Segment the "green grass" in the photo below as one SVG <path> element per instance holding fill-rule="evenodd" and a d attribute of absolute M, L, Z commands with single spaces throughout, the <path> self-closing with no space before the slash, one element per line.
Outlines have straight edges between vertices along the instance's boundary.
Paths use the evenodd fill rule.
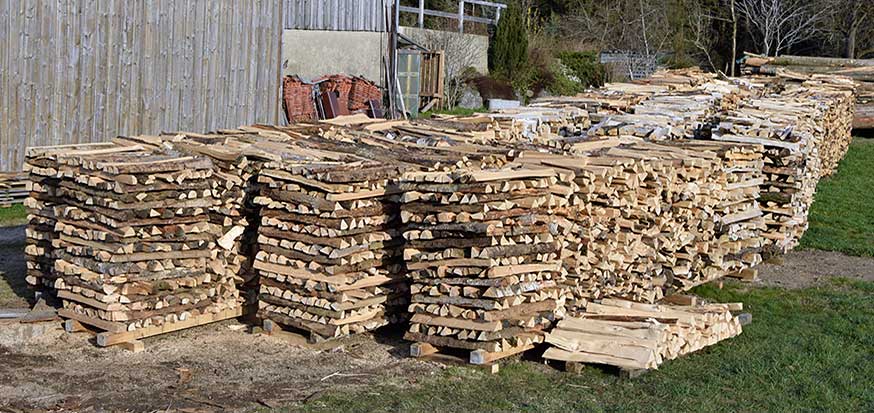
<path fill-rule="evenodd" d="M 456 107 L 451 110 L 434 110 L 426 112 L 421 113 L 420 116 L 422 118 L 430 118 L 437 114 L 444 115 L 465 116 L 469 116 L 478 113 L 483 113 L 488 112 L 488 108 L 469 109 L 458 107 Z"/>
<path fill-rule="evenodd" d="M 836 174 L 820 182 L 809 215 L 810 227 L 800 241 L 801 248 L 837 251 L 852 255 L 867 256 L 874 256 L 874 139 L 856 138 Z"/>
<path fill-rule="evenodd" d="M 27 210 L 22 204 L 15 204 L 9 207 L 0 207 L 0 226 L 8 226 L 21 225 L 26 223 Z"/>
<path fill-rule="evenodd" d="M 579 377 L 532 362 L 513 363 L 503 367 L 497 376 L 465 368 L 451 368 L 433 378 L 426 378 L 413 385 L 399 379 L 353 392 L 334 391 L 303 405 L 288 409 L 310 412 L 383 412 L 406 411 L 442 412 L 498 412 L 511 411 L 534 412 L 657 412 L 795 412 L 814 411 L 847 412 L 874 411 L 874 283 L 838 279 L 822 287 L 800 290 L 761 288 L 749 289 L 731 283 L 723 291 L 709 286 L 699 287 L 695 293 L 718 301 L 742 301 L 755 318 L 742 335 L 696 353 L 666 363 L 660 369 L 633 380 L 620 380 L 615 373 L 588 366 Z"/>

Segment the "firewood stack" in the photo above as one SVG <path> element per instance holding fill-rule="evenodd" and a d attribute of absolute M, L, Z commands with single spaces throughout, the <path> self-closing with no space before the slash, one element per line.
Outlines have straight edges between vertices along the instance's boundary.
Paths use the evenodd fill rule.
<path fill-rule="evenodd" d="M 220 230 L 209 222 L 208 210 L 215 204 L 212 188 L 213 165 L 209 159 L 144 149 L 137 144 L 90 151 L 70 152 L 58 155 L 58 175 L 62 177 L 57 193 L 56 256 L 55 269 L 59 276 L 54 285 L 63 301 L 62 316 L 77 319 L 110 331 L 126 331 L 184 321 L 205 314 L 212 314 L 240 308 L 239 295 L 232 278 L 225 274 L 213 251 Z"/>
<path fill-rule="evenodd" d="M 572 194 L 570 206 L 563 215 L 575 224 L 576 237 L 566 237 L 564 259 L 573 300 L 568 300 L 570 308 L 585 304 L 587 300 L 616 296 L 652 303 L 672 289 L 685 290 L 699 284 L 757 264 L 761 260 L 759 231 L 763 224 L 757 202 L 761 165 L 761 148 L 750 145 L 692 141 L 654 143 L 624 137 L 620 139 L 591 140 L 574 144 L 581 152 L 577 155 L 565 155 L 528 151 L 522 152 L 517 161 L 574 173 L 577 190 Z"/>
<path fill-rule="evenodd" d="M 569 106 L 555 108 L 543 107 L 524 107 L 513 109 L 506 109 L 488 115 L 492 120 L 492 129 L 494 134 L 491 138 L 507 145 L 523 145 L 530 144 L 557 149 L 564 149 L 563 145 L 565 138 L 584 135 L 591 125 L 586 111 Z"/>
<path fill-rule="evenodd" d="M 8 207 L 14 204 L 21 203 L 28 197 L 29 193 L 27 188 L 28 174 L 24 172 L 16 172 L 6 173 L 0 172 L 0 208 Z"/>
<path fill-rule="evenodd" d="M 496 170 L 441 172 L 408 172 L 402 177 L 401 187 L 403 191 L 401 217 L 406 227 L 404 256 L 412 283 L 411 325 L 405 339 L 437 346 L 492 352 L 506 352 L 524 348 L 542 341 L 542 331 L 561 316 L 565 297 L 563 284 L 564 276 L 561 259 L 563 234 L 571 230 L 550 211 L 567 206 L 567 190 L 554 187 L 572 188 L 571 179 L 550 169 L 518 167 Z"/>
<path fill-rule="evenodd" d="M 797 91 L 744 101 L 736 111 L 729 111 L 713 133 L 713 138 L 722 141 L 760 144 L 765 147 L 764 181 L 761 187 L 760 201 L 768 229 L 763 235 L 768 241 L 768 249 L 773 252 L 786 252 L 794 247 L 808 227 L 807 217 L 819 179 L 826 173 L 832 171 L 848 145 L 851 138 L 849 126 L 852 114 L 846 113 L 847 105 L 852 105 L 851 94 L 836 93 L 837 98 L 822 102 L 813 99 L 808 91 L 802 95 Z M 827 158 L 822 157 L 820 150 L 827 154 Z M 824 98 L 824 93 L 817 97 Z"/>
<path fill-rule="evenodd" d="M 561 320 L 553 330 L 547 334 L 546 342 L 552 345 L 543 355 L 545 359 L 569 362 L 578 362 L 610 365 L 630 370 L 643 369 L 656 369 L 664 362 L 701 349 L 740 334 L 742 329 L 739 319 L 730 312 L 742 310 L 742 303 L 692 305 L 688 306 L 643 304 L 619 299 L 605 299 L 597 303 L 589 303 L 584 311 Z"/>
<path fill-rule="evenodd" d="M 653 231 L 660 232 L 656 217 L 669 212 L 663 202 L 665 185 L 669 180 L 663 178 L 673 170 L 658 162 L 597 154 L 588 157 L 588 165 L 579 170 L 576 182 L 580 189 L 573 202 L 589 219 L 585 239 L 589 240 L 585 249 L 590 271 L 580 273 L 589 289 L 581 296 L 576 297 L 578 302 L 606 296 L 623 296 L 638 300 L 653 301 L 663 296 L 663 289 L 667 287 L 669 281 L 662 275 L 663 269 L 656 263 L 656 250 L 644 242 L 644 236 L 653 237 Z M 657 167 L 662 173 L 656 172 Z"/>
<path fill-rule="evenodd" d="M 25 279 L 28 284 L 37 291 L 55 295 L 54 282 L 56 277 L 54 273 L 54 254 L 53 240 L 57 238 L 55 227 L 57 220 L 55 208 L 58 204 L 58 191 L 61 179 L 57 159 L 58 155 L 85 150 L 98 150 L 114 147 L 112 143 L 96 143 L 94 144 L 68 145 L 28 148 L 23 170 L 28 174 L 29 197 L 23 202 L 28 212 L 28 220 L 25 230 L 26 240 L 25 253 L 27 270 Z"/>
<path fill-rule="evenodd" d="M 832 175 L 836 170 L 841 159 L 845 156 L 852 139 L 853 115 L 855 111 L 855 101 L 854 96 L 857 85 L 846 77 L 815 75 L 808 80 L 802 83 L 801 87 L 789 93 L 793 95 L 798 94 L 815 102 L 823 116 L 815 118 L 823 138 L 818 147 L 818 152 L 822 161 L 821 168 L 821 173 L 823 177 Z"/>
<path fill-rule="evenodd" d="M 254 266 L 260 273 L 259 318 L 271 320 L 287 328 L 305 330 L 315 342 L 374 330 L 389 323 L 403 320 L 403 309 L 408 302 L 401 253 L 396 194 L 389 181 L 401 174 L 398 165 L 362 160 L 351 155 L 303 150 L 298 155 L 265 164 L 258 179 L 265 187 L 255 201 L 262 206 L 258 241 L 259 247 Z"/>
<path fill-rule="evenodd" d="M 258 291 L 256 273 L 252 268 L 252 263 L 257 247 L 257 227 L 260 220 L 260 206 L 252 202 L 261 190 L 256 178 L 265 162 L 274 156 L 267 151 L 273 149 L 279 151 L 285 147 L 281 144 L 269 142 L 267 138 L 245 130 L 227 130 L 220 134 L 197 134 L 188 132 L 162 136 L 150 142 L 169 146 L 184 153 L 207 157 L 212 160 L 214 167 L 212 178 L 214 197 L 219 201 L 209 211 L 210 222 L 222 229 L 216 250 L 225 275 L 234 278 L 238 288 L 246 297 L 246 302 L 254 305 Z"/>
<path fill-rule="evenodd" d="M 686 290 L 700 284 L 758 265 L 761 261 L 761 253 L 764 243 L 761 233 L 766 227 L 762 212 L 758 204 L 759 188 L 762 182 L 763 155 L 764 149 L 761 145 L 748 145 L 709 141 L 682 141 L 669 144 L 693 154 L 714 153 L 718 159 L 711 173 L 710 187 L 705 196 L 712 198 L 712 219 L 715 224 L 713 231 L 697 232 L 696 245 L 701 246 L 701 251 L 692 271 L 693 276 L 689 279 L 678 279 L 677 289 Z"/>

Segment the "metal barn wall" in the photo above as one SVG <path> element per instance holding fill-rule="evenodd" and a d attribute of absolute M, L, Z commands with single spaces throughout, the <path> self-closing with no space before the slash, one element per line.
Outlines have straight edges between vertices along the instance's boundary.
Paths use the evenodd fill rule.
<path fill-rule="evenodd" d="M 100 141 L 127 134 L 149 134 L 176 130 L 207 131 L 259 122 L 277 123 L 279 119 L 280 57 L 283 5 L 281 0 L 162 0 L 144 1 L 108 0 L 0 0 L 0 171 L 20 171 L 26 147 Z"/>
<path fill-rule="evenodd" d="M 352 31 L 386 32 L 386 4 L 391 5 L 393 0 L 285 0 L 285 12 L 284 29 L 313 30 Z"/>

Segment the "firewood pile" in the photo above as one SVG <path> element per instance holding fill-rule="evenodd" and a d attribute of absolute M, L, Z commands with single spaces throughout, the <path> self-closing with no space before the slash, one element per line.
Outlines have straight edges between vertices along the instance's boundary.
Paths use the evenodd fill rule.
<path fill-rule="evenodd" d="M 574 107 L 585 110 L 592 114 L 612 115 L 630 113 L 634 106 L 655 94 L 668 92 L 669 87 L 662 85 L 644 85 L 621 83 L 608 83 L 601 88 L 589 90 L 574 96 L 561 96 L 538 98 L 531 103 L 530 107 L 546 107 L 551 108 Z"/>
<path fill-rule="evenodd" d="M 571 189 L 572 181 L 549 168 L 517 167 L 492 170 L 443 172 L 407 172 L 402 179 L 401 217 L 404 224 L 404 256 L 411 281 L 411 323 L 405 339 L 437 346 L 500 353 L 524 349 L 542 341 L 542 332 L 562 315 L 564 300 L 561 236 L 570 229 L 551 212 L 567 205 L 566 188 Z"/>
<path fill-rule="evenodd" d="M 110 143 L 98 143 L 94 144 L 68 145 L 27 148 L 24 172 L 28 174 L 28 183 L 29 195 L 24 204 L 28 211 L 28 221 L 25 229 L 26 243 L 24 252 L 26 259 L 26 282 L 37 291 L 54 295 L 54 283 L 55 279 L 54 262 L 55 256 L 53 242 L 57 237 L 55 226 L 57 222 L 55 207 L 59 202 L 58 192 L 61 178 L 57 156 L 72 152 L 105 149 L 115 146 Z"/>
<path fill-rule="evenodd" d="M 818 154 L 822 161 L 821 168 L 821 173 L 823 177 L 832 175 L 848 150 L 852 139 L 853 115 L 856 106 L 852 95 L 856 90 L 856 85 L 848 79 L 821 75 L 814 75 L 808 80 L 802 83 L 800 87 L 794 90 L 789 94 L 809 99 L 817 103 L 817 111 L 822 112 L 822 116 L 815 118 L 820 133 L 823 137 L 819 143 Z"/>
<path fill-rule="evenodd" d="M 130 331 L 180 322 L 201 316 L 240 308 L 239 295 L 232 277 L 226 275 L 215 255 L 215 242 L 221 231 L 209 221 L 208 211 L 217 201 L 213 196 L 212 184 L 213 164 L 206 158 L 151 150 L 139 145 L 119 146 L 56 153 L 58 185 L 54 197 L 56 220 L 54 241 L 56 278 L 54 286 L 63 305 L 60 315 L 112 332 Z"/>
<path fill-rule="evenodd" d="M 392 322 L 401 321 L 407 301 L 400 244 L 396 194 L 389 181 L 401 173 L 396 165 L 363 160 L 348 155 L 310 152 L 302 149 L 298 155 L 267 163 L 257 179 L 265 186 L 255 202 L 263 206 L 254 267 L 261 273 L 258 317 L 271 320 L 283 326 L 306 331 L 313 340 L 325 340 L 373 330 Z"/>
<path fill-rule="evenodd" d="M 618 299 L 604 299 L 597 303 L 589 303 L 583 312 L 569 316 L 558 322 L 555 328 L 546 335 L 546 342 L 551 345 L 542 356 L 547 359 L 574 363 L 578 362 L 610 365 L 629 370 L 646 369 L 656 369 L 664 362 L 715 344 L 721 341 L 741 334 L 742 328 L 739 319 L 730 312 L 742 310 L 741 303 L 691 305 L 687 306 L 642 304 Z"/>
<path fill-rule="evenodd" d="M 825 85 L 805 84 L 778 94 L 744 100 L 736 110 L 726 112 L 721 121 L 713 131 L 713 140 L 764 145 L 765 153 L 760 201 L 768 229 L 762 235 L 768 240 L 769 250 L 783 253 L 793 248 L 808 227 L 808 213 L 819 179 L 833 172 L 850 144 L 853 109 L 853 92 L 840 87 L 829 87 Z"/>
<path fill-rule="evenodd" d="M 679 279 L 678 289 L 687 290 L 692 287 L 727 275 L 737 273 L 761 263 L 761 253 L 765 243 L 760 234 L 767 228 L 758 201 L 760 195 L 759 187 L 763 181 L 762 175 L 764 147 L 757 145 L 734 144 L 710 141 L 685 141 L 670 144 L 693 153 L 709 152 L 715 153 L 718 161 L 712 174 L 712 183 L 705 193 L 714 199 L 712 218 L 715 225 L 712 231 L 701 232 L 696 237 L 696 245 L 701 246 L 701 241 L 707 241 L 692 268 L 692 275 L 698 275 L 690 279 Z"/>
<path fill-rule="evenodd" d="M 572 98 L 549 98 L 530 106 L 484 115 L 416 120 L 373 120 L 362 114 L 282 127 L 261 125 L 207 134 L 185 133 L 119 138 L 110 144 L 31 148 L 26 166 L 31 178 L 27 235 L 28 283 L 56 288 L 66 316 L 125 331 L 180 321 L 202 314 L 240 308 L 242 291 L 250 291 L 258 316 L 285 328 L 304 332 L 317 341 L 366 332 L 413 317 L 406 338 L 422 344 L 503 354 L 535 345 L 567 308 L 576 312 L 612 297 L 653 304 L 665 296 L 758 265 L 764 252 L 791 249 L 807 227 L 807 213 L 819 178 L 833 172 L 848 148 L 854 86 L 840 79 L 812 78 L 771 85 L 716 79 L 692 73 L 657 78 L 650 84 L 613 85 Z M 649 366 L 659 361 L 655 355 L 640 362 Z"/>
<path fill-rule="evenodd" d="M 247 303 L 254 304 L 258 288 L 256 274 L 252 267 L 252 258 L 256 252 L 257 228 L 260 217 L 260 206 L 252 202 L 261 190 L 257 178 L 264 163 L 273 158 L 287 146 L 280 139 L 263 136 L 266 132 L 249 128 L 239 130 L 226 130 L 219 134 L 198 134 L 189 132 L 170 134 L 154 137 L 149 136 L 129 137 L 125 139 L 133 143 L 172 148 L 181 152 L 210 158 L 215 168 L 211 177 L 213 196 L 218 202 L 209 209 L 209 221 L 222 232 L 216 241 L 216 253 L 224 275 L 234 279 L 238 289 L 245 294 Z"/>
<path fill-rule="evenodd" d="M 571 106 L 553 108 L 547 107 L 524 107 L 504 110 L 489 114 L 491 131 L 486 137 L 490 140 L 496 140 L 502 144 L 514 147 L 524 147 L 528 145 L 538 146 L 561 150 L 569 150 L 573 139 L 566 139 L 585 135 L 591 125 L 587 111 Z"/>
<path fill-rule="evenodd" d="M 12 206 L 11 205 L 23 202 L 28 196 L 29 191 L 27 190 L 28 174 L 20 171 L 15 173 L 0 173 L 0 208 Z"/>
<path fill-rule="evenodd" d="M 632 138 L 594 140 L 575 144 L 578 153 L 565 155 L 528 151 L 522 153 L 517 161 L 573 173 L 576 188 L 565 216 L 576 224 L 576 238 L 566 237 L 565 265 L 568 275 L 566 283 L 572 292 L 572 307 L 594 299 L 617 296 L 644 302 L 654 302 L 671 290 L 686 290 L 700 284 L 755 265 L 761 261 L 759 232 L 763 225 L 757 201 L 763 150 L 757 146 L 701 141 L 683 141 L 654 143 Z"/>

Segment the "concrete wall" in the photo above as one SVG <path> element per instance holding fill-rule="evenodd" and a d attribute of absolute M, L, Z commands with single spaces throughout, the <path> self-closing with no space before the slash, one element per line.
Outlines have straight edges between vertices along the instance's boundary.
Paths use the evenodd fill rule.
<path fill-rule="evenodd" d="M 386 53 L 388 37 L 386 33 L 354 31 L 283 30 L 282 71 L 283 75 L 295 74 L 309 80 L 325 75 L 340 73 L 363 76 L 384 86 L 383 59 Z M 401 27 L 402 33 L 427 47 L 446 50 L 446 67 L 450 75 L 471 65 L 483 74 L 488 72 L 488 37 L 484 36 L 406 27 Z"/>
<path fill-rule="evenodd" d="M 381 61 L 387 50 L 387 34 L 377 32 L 343 31 L 289 30 L 283 30 L 282 69 L 283 75 L 298 75 L 309 80 L 324 75 L 341 73 L 349 75 L 359 75 L 380 84 L 385 83 Z"/>

